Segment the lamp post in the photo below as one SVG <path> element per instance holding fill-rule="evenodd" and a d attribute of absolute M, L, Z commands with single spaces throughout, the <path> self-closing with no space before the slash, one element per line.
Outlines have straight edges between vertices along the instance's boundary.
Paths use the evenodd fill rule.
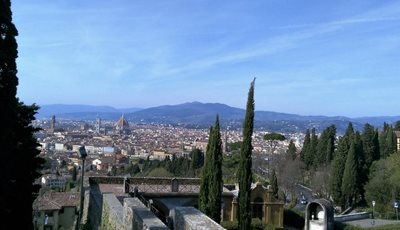
<path fill-rule="evenodd" d="M 84 146 L 80 146 L 79 149 L 80 158 L 82 159 L 81 179 L 80 188 L 80 204 L 79 219 L 78 217 L 80 223 L 81 220 L 83 211 L 84 189 L 83 188 L 84 173 L 85 163 L 85 159 L 87 156 L 87 154 Z"/>
<path fill-rule="evenodd" d="M 376 224 L 375 223 L 374 217 L 375 219 L 374 214 L 374 208 L 376 203 L 373 199 L 372 203 L 373 209 L 372 216 L 373 220 L 372 221 L 372 225 Z"/>
<path fill-rule="evenodd" d="M 267 173 L 269 179 L 270 177 L 270 162 L 269 164 L 270 158 L 267 157 L 267 158 L 264 159 L 267 161 Z"/>
<path fill-rule="evenodd" d="M 396 217 L 398 221 L 399 219 L 398 211 L 399 207 L 399 202 L 397 201 L 395 201 L 394 206 L 396 213 Z"/>

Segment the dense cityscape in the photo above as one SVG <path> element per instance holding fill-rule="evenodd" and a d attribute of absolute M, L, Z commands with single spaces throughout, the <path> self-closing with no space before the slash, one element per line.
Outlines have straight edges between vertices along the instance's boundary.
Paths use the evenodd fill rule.
<path fill-rule="evenodd" d="M 68 230 L 207 230 L 270 230 L 274 229 L 335 230 L 400 230 L 400 117 L 398 107 L 398 48 L 400 4 L 394 1 L 367 1 L 309 3 L 270 1 L 233 1 L 229 4 L 207 0 L 195 2 L 122 0 L 118 4 L 108 1 L 47 1 L 28 2 L 0 0 L 0 140 L 2 164 L 0 168 L 0 229 Z"/>
<path fill-rule="evenodd" d="M 198 149 L 205 153 L 208 141 L 208 130 L 200 129 L 191 129 L 165 124 L 130 124 L 123 116 L 117 121 L 102 121 L 100 118 L 95 121 L 72 121 L 68 120 L 56 121 L 56 117 L 54 116 L 48 119 L 35 121 L 35 125 L 42 129 L 35 134 L 40 144 L 41 156 L 48 160 L 47 164 L 51 165 L 53 173 L 60 169 L 61 164 L 64 169 L 70 170 L 74 167 L 79 167 L 80 162 L 78 154 L 79 147 L 84 146 L 88 154 L 87 160 L 92 163 L 87 165 L 93 175 L 107 175 L 113 167 L 127 167 L 131 162 L 140 159 L 162 160 L 167 157 L 172 158 L 172 156 L 179 157 L 189 156 L 191 151 Z M 279 141 L 276 146 L 272 146 L 264 140 L 265 131 L 255 131 L 253 137 L 253 144 L 254 154 L 264 156 L 264 160 L 271 154 L 280 154 L 286 150 L 290 140 L 294 140 L 297 148 L 299 148 L 304 134 L 300 133 L 294 134 L 285 134 L 286 138 L 284 141 Z M 223 147 L 225 154 L 229 154 L 230 144 L 241 142 L 242 134 L 240 130 L 230 130 L 229 127 L 222 131 Z M 63 170 L 67 175 L 71 175 L 67 170 Z"/>

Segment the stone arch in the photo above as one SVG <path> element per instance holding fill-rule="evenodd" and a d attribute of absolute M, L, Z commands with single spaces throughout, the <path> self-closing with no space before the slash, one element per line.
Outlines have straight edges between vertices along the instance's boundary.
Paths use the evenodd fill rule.
<path fill-rule="evenodd" d="M 327 200 L 325 199 L 318 199 L 311 202 L 306 206 L 305 219 L 305 228 L 306 230 L 313 229 L 325 229 L 329 230 L 331 229 L 333 230 L 333 223 L 334 225 L 333 216 L 333 207 L 331 203 Z"/>

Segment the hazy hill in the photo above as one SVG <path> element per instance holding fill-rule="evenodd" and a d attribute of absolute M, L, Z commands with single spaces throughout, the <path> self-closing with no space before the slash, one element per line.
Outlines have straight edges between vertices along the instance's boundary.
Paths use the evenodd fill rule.
<path fill-rule="evenodd" d="M 210 124 L 215 120 L 216 114 L 219 114 L 220 118 L 225 121 L 230 120 L 238 120 L 243 119 L 244 114 L 244 110 L 242 109 L 231 107 L 224 104 L 216 103 L 210 103 L 190 102 L 192 103 L 187 103 L 175 105 L 167 105 L 145 109 L 129 114 L 127 114 L 127 118 L 134 121 L 151 122 L 183 123 L 184 124 Z"/>
<path fill-rule="evenodd" d="M 117 120 L 123 113 L 130 122 L 151 123 L 162 123 L 177 124 L 189 127 L 198 127 L 205 128 L 214 123 L 216 114 L 219 114 L 222 126 L 228 126 L 232 128 L 241 128 L 246 110 L 219 103 L 211 103 L 191 102 L 174 105 L 166 105 L 142 109 L 134 108 L 122 109 L 118 109 L 108 106 L 68 105 L 52 105 L 42 106 L 38 114 L 38 118 L 47 118 L 54 114 L 59 118 L 87 120 L 92 120 L 98 117 L 109 120 Z M 364 124 L 369 123 L 377 127 L 381 127 L 383 122 L 392 123 L 400 119 L 400 116 L 382 116 L 372 117 L 350 118 L 342 116 L 305 116 L 301 115 L 266 111 L 256 111 L 255 116 L 255 128 L 285 132 L 290 132 L 303 131 L 309 128 L 315 128 L 319 131 L 332 124 L 336 125 L 338 132 L 344 132 L 349 122 L 352 122 L 354 126 L 357 130 L 362 130 Z"/>
<path fill-rule="evenodd" d="M 101 106 L 79 105 L 55 104 L 51 105 L 45 105 L 41 106 L 37 115 L 38 118 L 48 118 L 54 115 L 60 118 L 69 119 L 73 119 L 92 120 L 97 118 L 95 117 L 99 117 L 103 119 L 108 119 L 113 120 L 119 118 L 122 114 L 131 113 L 140 110 L 140 108 L 131 108 L 117 109 L 113 107 L 109 106 Z"/>

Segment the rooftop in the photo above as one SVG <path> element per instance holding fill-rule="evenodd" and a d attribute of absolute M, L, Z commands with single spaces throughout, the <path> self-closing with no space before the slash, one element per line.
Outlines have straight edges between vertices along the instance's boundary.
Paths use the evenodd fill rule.
<path fill-rule="evenodd" d="M 80 197 L 79 198 L 79 193 L 75 192 L 55 192 L 49 191 L 51 192 L 47 192 L 40 196 L 34 201 L 33 205 L 33 209 L 37 211 L 48 210 L 59 210 L 63 207 L 69 207 L 78 206 Z"/>

